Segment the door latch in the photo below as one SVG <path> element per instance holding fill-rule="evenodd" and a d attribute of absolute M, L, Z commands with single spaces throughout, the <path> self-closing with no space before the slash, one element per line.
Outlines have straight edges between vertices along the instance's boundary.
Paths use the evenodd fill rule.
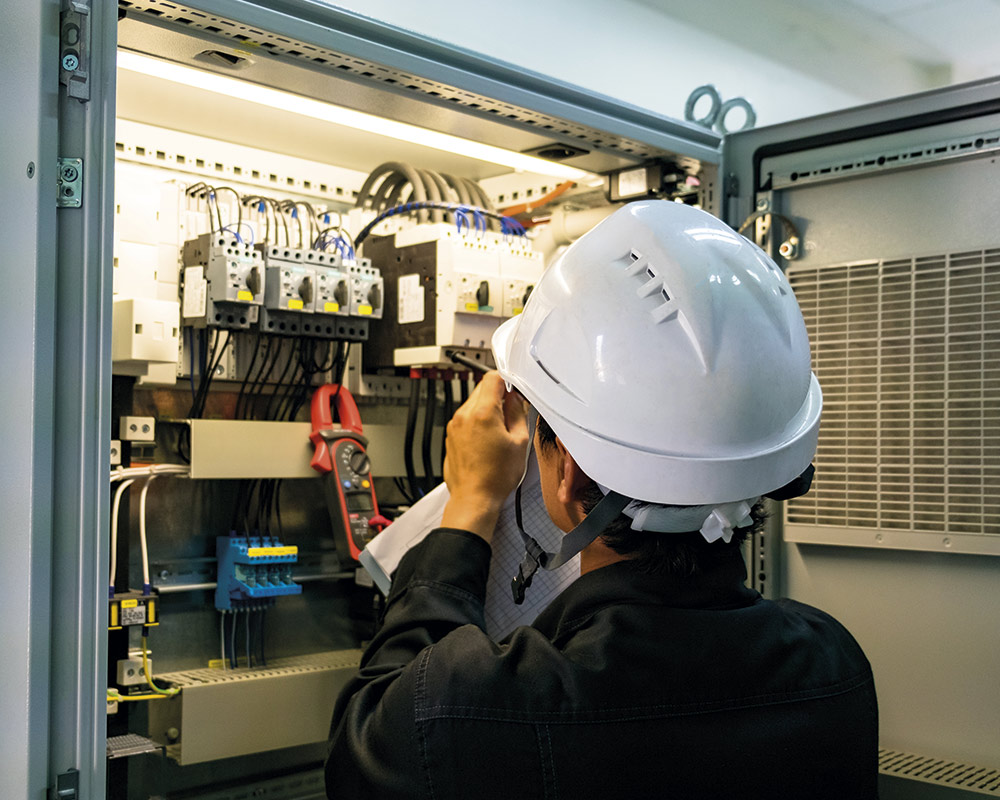
<path fill-rule="evenodd" d="M 50 800 L 79 800 L 79 770 L 72 768 L 58 775 L 55 788 L 50 791 Z"/>
<path fill-rule="evenodd" d="M 57 208 L 64 208 L 70 207 L 77 208 L 82 205 L 83 177 L 83 161 L 79 158 L 70 158 L 60 157 L 58 161 L 58 179 Z"/>
<path fill-rule="evenodd" d="M 87 103 L 90 99 L 90 0 L 65 0 L 60 17 L 60 83 L 66 86 L 68 96 Z"/>

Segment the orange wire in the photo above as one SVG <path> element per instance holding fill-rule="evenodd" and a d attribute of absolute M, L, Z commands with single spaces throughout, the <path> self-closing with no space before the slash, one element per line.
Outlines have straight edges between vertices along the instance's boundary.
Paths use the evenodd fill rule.
<path fill-rule="evenodd" d="M 499 212 L 505 216 L 514 216 L 532 211 L 550 202 L 567 191 L 576 184 L 572 181 L 566 181 L 558 186 L 552 191 L 535 201 L 505 208 Z"/>

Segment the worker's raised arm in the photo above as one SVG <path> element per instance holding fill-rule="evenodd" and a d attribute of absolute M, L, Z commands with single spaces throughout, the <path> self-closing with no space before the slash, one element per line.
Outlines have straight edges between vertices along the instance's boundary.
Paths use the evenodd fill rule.
<path fill-rule="evenodd" d="M 494 371 L 485 375 L 468 400 L 455 414 L 448 426 L 447 447 L 444 475 L 450 494 L 441 526 L 471 531 L 489 542 L 492 538 L 501 507 L 520 480 L 524 469 L 528 433 L 524 401 L 517 395 L 507 391 L 503 379 Z"/>

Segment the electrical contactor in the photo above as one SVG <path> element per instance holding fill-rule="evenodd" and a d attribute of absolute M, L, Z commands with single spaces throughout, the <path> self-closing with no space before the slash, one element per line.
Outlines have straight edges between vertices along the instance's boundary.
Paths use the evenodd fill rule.
<path fill-rule="evenodd" d="M 382 271 L 388 315 L 381 325 L 374 329 L 364 352 L 364 370 L 372 373 L 395 367 L 450 367 L 445 350 L 488 351 L 493 333 L 503 319 L 520 313 L 543 270 L 543 258 L 526 238 L 476 230 L 460 230 L 448 223 L 416 225 L 386 237 L 373 237 L 365 243 L 365 252 Z"/>

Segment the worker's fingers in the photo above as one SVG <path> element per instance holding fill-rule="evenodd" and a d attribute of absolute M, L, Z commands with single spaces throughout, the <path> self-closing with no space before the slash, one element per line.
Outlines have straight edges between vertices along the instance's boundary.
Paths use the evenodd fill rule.
<path fill-rule="evenodd" d="M 523 398 L 517 393 L 512 391 L 505 394 L 503 401 L 503 409 L 505 424 L 508 431 L 514 439 L 527 441 L 528 434 L 527 425 L 527 405 Z"/>

